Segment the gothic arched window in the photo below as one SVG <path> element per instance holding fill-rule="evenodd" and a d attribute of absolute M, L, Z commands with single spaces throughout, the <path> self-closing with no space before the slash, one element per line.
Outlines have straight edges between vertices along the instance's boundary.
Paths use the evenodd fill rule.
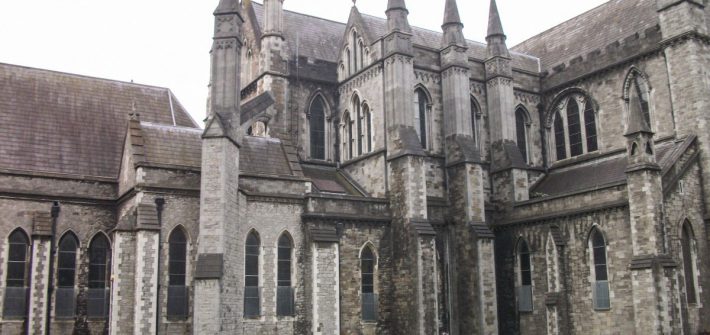
<path fill-rule="evenodd" d="M 363 139 L 362 108 L 359 97 L 356 95 L 353 99 L 353 109 L 356 111 L 355 115 L 356 119 L 355 120 L 357 124 L 356 126 L 357 130 L 357 135 L 356 139 L 357 143 L 357 152 L 358 156 L 362 155 L 363 151 Z"/>
<path fill-rule="evenodd" d="M 361 273 L 362 317 L 363 321 L 377 321 L 377 299 L 374 288 L 375 270 L 377 262 L 377 258 L 369 245 L 362 250 L 361 257 L 361 263 L 360 265 Z"/>
<path fill-rule="evenodd" d="M 420 138 L 421 145 L 425 150 L 427 147 L 427 111 L 429 104 L 429 100 L 426 92 L 420 88 L 415 90 L 414 95 L 415 119 L 415 129 Z"/>
<path fill-rule="evenodd" d="M 686 293 L 687 301 L 689 304 L 693 304 L 697 303 L 696 282 L 695 266 L 694 265 L 695 261 L 694 244 L 694 238 L 690 224 L 686 221 L 682 227 L 681 245 L 683 265 L 683 273 L 685 281 Z"/>
<path fill-rule="evenodd" d="M 530 250 L 526 240 L 521 240 L 519 245 L 518 252 L 520 284 L 518 299 L 518 310 L 520 311 L 529 312 L 533 310 L 532 295 L 532 268 Z"/>
<path fill-rule="evenodd" d="M 326 156 L 326 128 L 325 105 L 322 96 L 317 96 L 312 102 L 309 111 L 310 149 L 311 159 L 325 160 Z"/>
<path fill-rule="evenodd" d="M 168 266 L 168 274 L 169 272 L 167 315 L 170 317 L 187 317 L 187 311 L 188 302 L 186 273 L 187 267 L 187 238 L 185 233 L 179 226 L 169 235 Z"/>
<path fill-rule="evenodd" d="M 76 267 L 77 251 L 79 244 L 78 240 L 72 232 L 66 234 L 61 238 L 58 246 L 57 267 L 57 283 L 55 310 L 56 317 L 73 317 L 75 313 L 75 296 L 74 292 L 76 276 Z"/>
<path fill-rule="evenodd" d="M 553 132 L 554 150 L 557 160 L 574 157 L 587 153 L 597 151 L 598 147 L 596 111 L 592 102 L 588 97 L 579 93 L 574 93 L 560 100 L 561 102 L 555 107 L 553 123 Z"/>
<path fill-rule="evenodd" d="M 292 240 L 288 234 L 285 231 L 278 240 L 277 263 L 277 316 L 292 316 L 294 313 L 294 297 L 292 283 L 292 255 L 293 247 Z"/>
<path fill-rule="evenodd" d="M 476 146 L 480 146 L 479 143 L 479 135 L 478 120 L 478 116 L 480 112 L 478 108 L 478 105 L 476 101 L 472 96 L 470 100 L 471 108 L 471 125 L 472 129 L 471 133 Z"/>
<path fill-rule="evenodd" d="M 610 309 L 610 297 L 608 277 L 608 269 L 606 243 L 604 236 L 598 229 L 594 229 L 591 233 L 589 242 L 592 256 L 591 258 L 593 266 L 593 276 L 594 282 L 592 287 L 594 308 L 599 310 Z"/>
<path fill-rule="evenodd" d="M 527 123 L 528 123 L 526 111 L 522 107 L 518 107 L 515 112 L 516 124 L 516 137 L 518 149 L 519 149 L 525 162 L 529 163 L 528 154 Z"/>
<path fill-rule="evenodd" d="M 26 301 L 28 288 L 29 256 L 29 238 L 22 230 L 18 229 L 11 233 L 8 238 L 7 264 L 4 298 L 4 307 L 3 316 L 6 318 L 23 318 L 27 316 Z"/>
<path fill-rule="evenodd" d="M 88 311 L 88 316 L 93 317 L 104 317 L 108 316 L 109 306 L 109 296 L 108 292 L 110 275 L 110 262 L 111 252 L 109 240 L 105 235 L 100 233 L 94 237 L 89 246 L 89 272 Z"/>
<path fill-rule="evenodd" d="M 346 144 L 345 143 L 345 148 L 347 152 L 347 159 L 351 159 L 354 157 L 353 144 L 354 140 L 353 135 L 353 122 L 351 119 L 350 114 L 346 112 L 344 119 L 344 128 Z"/>
<path fill-rule="evenodd" d="M 260 239 L 255 231 L 251 231 L 247 237 L 245 247 L 245 276 L 244 307 L 244 316 L 251 318 L 260 316 L 260 298 L 259 275 L 259 261 L 261 245 L 260 244 Z"/>
<path fill-rule="evenodd" d="M 372 114 L 368 105 L 364 103 L 363 108 L 365 126 L 365 130 L 366 130 L 364 135 L 366 139 L 366 144 L 367 144 L 365 149 L 368 153 L 372 151 Z"/>
<path fill-rule="evenodd" d="M 359 64 L 358 63 L 358 49 L 357 36 L 357 32 L 353 30 L 352 33 L 353 53 L 353 72 L 357 72 Z"/>

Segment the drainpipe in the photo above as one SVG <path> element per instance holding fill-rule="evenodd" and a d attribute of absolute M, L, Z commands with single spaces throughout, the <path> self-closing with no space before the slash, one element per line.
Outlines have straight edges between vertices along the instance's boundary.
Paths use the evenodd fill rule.
<path fill-rule="evenodd" d="M 51 226 L 50 249 L 49 269 L 47 291 L 47 300 L 45 334 L 48 335 L 51 333 L 51 321 L 52 299 L 52 295 L 54 291 L 54 273 L 56 249 L 55 245 L 56 243 L 55 238 L 56 234 L 57 220 L 61 209 L 59 201 L 54 201 L 51 210 Z"/>
<path fill-rule="evenodd" d="M 160 299 L 161 295 L 161 286 L 162 244 L 162 213 L 164 208 L 165 200 L 164 198 L 156 198 L 155 202 L 157 210 L 157 214 L 158 222 L 160 229 L 158 232 L 158 247 L 157 270 L 156 310 L 156 324 L 155 335 L 159 334 L 159 332 L 161 321 L 161 303 Z"/>

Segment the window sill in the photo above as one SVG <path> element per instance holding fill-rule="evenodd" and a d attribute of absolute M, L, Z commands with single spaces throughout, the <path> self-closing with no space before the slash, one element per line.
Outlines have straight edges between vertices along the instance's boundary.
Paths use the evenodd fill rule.
<path fill-rule="evenodd" d="M 361 320 L 361 324 L 366 325 L 376 325 L 379 323 L 376 321 L 371 321 Z"/>
<path fill-rule="evenodd" d="M 607 312 L 611 311 L 611 308 L 594 308 L 593 311 L 596 312 Z"/>

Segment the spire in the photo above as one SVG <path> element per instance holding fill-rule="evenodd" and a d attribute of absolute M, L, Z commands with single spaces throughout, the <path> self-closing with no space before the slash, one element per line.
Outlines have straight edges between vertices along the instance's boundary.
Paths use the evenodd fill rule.
<path fill-rule="evenodd" d="M 487 38 L 495 36 L 503 36 L 505 40 L 505 36 L 496 2 L 495 0 L 491 0 L 490 5 L 489 21 Z"/>
<path fill-rule="evenodd" d="M 644 115 L 644 108 L 637 88 L 633 85 L 630 90 L 629 99 L 629 118 L 628 129 L 626 133 L 627 136 L 642 132 L 645 133 L 652 133 L 651 127 L 648 123 L 646 118 Z"/>
<path fill-rule="evenodd" d="M 456 0 L 446 0 L 445 7 L 444 20 L 442 26 L 446 26 L 452 24 L 460 25 L 463 26 L 460 17 L 458 9 Z"/>
<path fill-rule="evenodd" d="M 220 2 L 216 9 L 214 13 L 216 15 L 222 14 L 226 14 L 239 13 L 240 11 L 240 7 L 241 7 L 238 0 L 220 0 Z"/>
<path fill-rule="evenodd" d="M 408 21 L 407 17 L 409 13 L 406 7 L 405 0 L 388 0 L 388 6 L 386 12 L 388 23 L 389 32 L 397 31 L 411 33 L 411 28 Z"/>
<path fill-rule="evenodd" d="M 443 38 L 443 43 L 444 47 L 454 45 L 465 46 L 466 44 L 462 29 L 464 28 L 460 18 L 456 0 L 446 0 L 445 5 L 444 20 L 442 25 L 442 29 L 444 33 Z"/>

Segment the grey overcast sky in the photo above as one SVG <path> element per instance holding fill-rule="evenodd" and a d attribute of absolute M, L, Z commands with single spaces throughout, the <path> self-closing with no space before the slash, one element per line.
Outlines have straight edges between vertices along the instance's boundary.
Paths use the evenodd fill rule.
<path fill-rule="evenodd" d="M 213 11 L 219 0 L 0 0 L 0 62 L 119 80 L 170 88 L 199 123 L 204 118 L 209 74 L 209 51 L 211 44 Z M 509 47 L 601 4 L 607 0 L 497 0 Z M 284 0 L 285 9 L 346 23 L 352 4 L 352 0 Z M 457 0 L 467 39 L 484 41 L 487 23 L 489 0 Z M 409 20 L 412 25 L 439 31 L 443 16 L 444 0 L 408 0 Z M 358 0 L 357 5 L 360 12 L 383 17 L 387 0 Z"/>

